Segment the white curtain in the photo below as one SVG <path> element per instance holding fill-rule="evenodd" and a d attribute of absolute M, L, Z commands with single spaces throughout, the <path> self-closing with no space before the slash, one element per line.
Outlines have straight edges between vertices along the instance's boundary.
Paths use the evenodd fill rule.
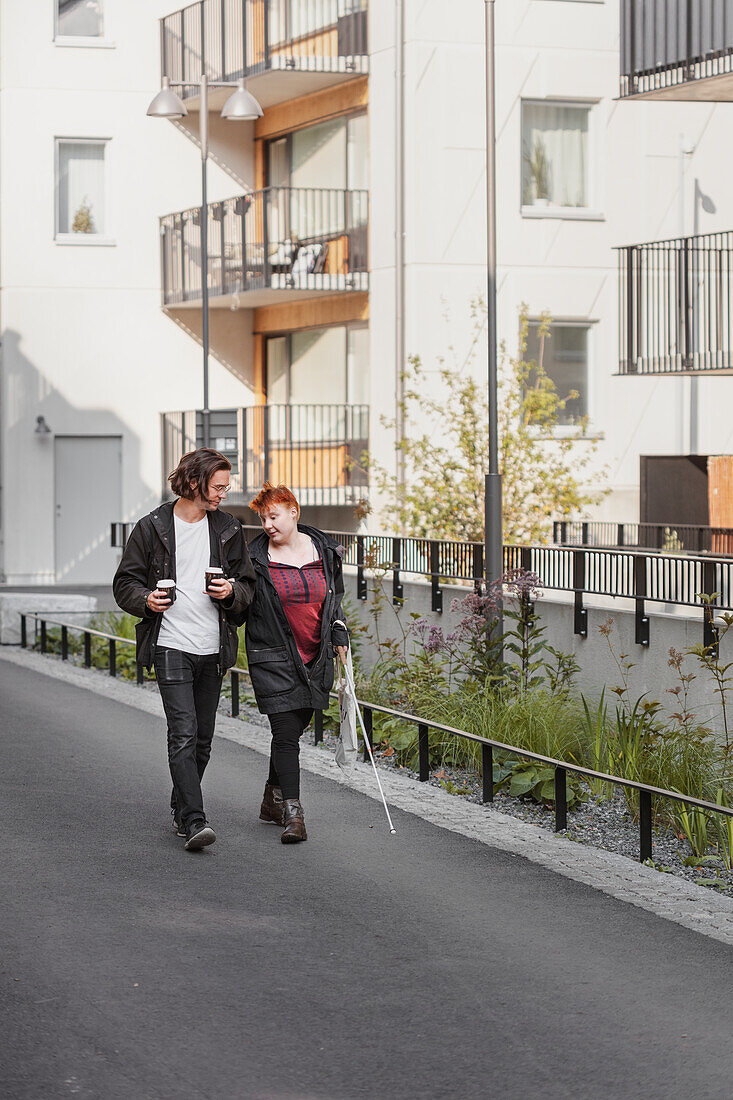
<path fill-rule="evenodd" d="M 80 233 L 91 234 L 103 234 L 105 230 L 104 185 L 104 169 L 105 149 L 103 143 L 69 142 L 59 142 L 58 157 L 58 232 L 62 234 Z"/>
<path fill-rule="evenodd" d="M 588 135 L 589 108 L 561 105 L 527 103 L 523 105 L 522 126 L 523 161 L 522 184 L 522 205 L 549 205 L 561 207 L 586 207 L 588 203 Z"/>
<path fill-rule="evenodd" d="M 338 0 L 274 0 L 269 6 L 269 39 L 273 45 L 307 36 L 336 23 L 338 16 Z"/>

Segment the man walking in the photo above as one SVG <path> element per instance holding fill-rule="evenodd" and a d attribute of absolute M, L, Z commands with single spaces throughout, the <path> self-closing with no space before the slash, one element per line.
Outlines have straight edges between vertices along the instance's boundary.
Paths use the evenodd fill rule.
<path fill-rule="evenodd" d="M 233 516 L 217 511 L 230 488 L 231 464 L 222 454 L 206 447 L 184 455 L 168 480 L 178 499 L 161 505 L 134 526 L 112 584 L 118 606 L 141 619 L 136 628 L 138 662 L 155 670 L 168 724 L 168 756 L 173 785 L 171 807 L 177 835 L 186 837 L 185 849 L 199 850 L 217 839 L 204 814 L 201 780 L 209 759 L 217 709 L 224 672 L 236 663 L 238 647 L 237 627 L 243 624 L 254 593 L 254 574 L 241 525 Z"/>

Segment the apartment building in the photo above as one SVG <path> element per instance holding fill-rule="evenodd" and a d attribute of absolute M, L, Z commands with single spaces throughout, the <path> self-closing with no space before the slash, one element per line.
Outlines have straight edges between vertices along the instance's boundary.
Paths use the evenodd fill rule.
<path fill-rule="evenodd" d="M 165 473 L 183 450 L 203 440 L 199 82 L 203 70 L 211 82 L 208 232 L 211 442 L 233 460 L 232 510 L 240 510 L 265 477 L 291 482 L 315 523 L 338 529 L 355 528 L 354 508 L 366 497 L 375 509 L 369 527 L 379 526 L 380 503 L 358 460 L 367 448 L 387 466 L 394 461 L 394 417 L 403 357 L 418 354 L 427 368 L 441 357 L 482 375 L 486 348 L 472 321 L 471 304 L 485 289 L 484 1 L 478 0 L 204 0 L 176 10 L 169 0 L 0 0 L 2 352 L 2 568 L 7 582 L 98 581 L 112 570 L 109 522 L 135 519 L 165 494 Z M 628 102 L 619 93 L 619 0 L 496 0 L 499 337 L 515 352 L 521 304 L 530 311 L 530 353 L 543 311 L 555 318 L 546 365 L 561 390 L 578 390 L 567 416 L 587 415 L 598 446 L 594 477 L 606 468 L 611 489 L 597 517 L 631 521 L 639 517 L 642 458 L 724 454 L 733 446 L 726 410 L 732 382 L 697 369 L 709 358 L 679 358 L 680 321 L 674 289 L 662 290 L 673 370 L 650 371 L 635 328 L 632 360 L 623 319 L 663 309 L 651 301 L 628 305 L 629 244 L 725 233 L 733 218 L 725 177 L 728 104 L 713 102 Z M 264 110 L 257 122 L 230 123 L 219 115 L 229 90 L 214 85 L 243 79 Z M 173 124 L 145 117 L 162 75 L 178 83 L 188 114 Z M 716 302 L 731 298 L 726 256 L 716 259 Z"/>

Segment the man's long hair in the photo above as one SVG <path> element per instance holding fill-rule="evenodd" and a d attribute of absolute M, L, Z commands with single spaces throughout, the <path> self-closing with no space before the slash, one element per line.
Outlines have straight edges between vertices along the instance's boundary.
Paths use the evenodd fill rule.
<path fill-rule="evenodd" d="M 221 470 L 230 471 L 232 467 L 228 459 L 222 453 L 210 448 L 199 448 L 183 455 L 177 467 L 168 477 L 172 491 L 177 496 L 193 501 L 199 492 L 206 500 L 208 496 L 209 483 L 213 474 Z M 195 489 L 191 489 L 191 481 L 196 483 Z"/>

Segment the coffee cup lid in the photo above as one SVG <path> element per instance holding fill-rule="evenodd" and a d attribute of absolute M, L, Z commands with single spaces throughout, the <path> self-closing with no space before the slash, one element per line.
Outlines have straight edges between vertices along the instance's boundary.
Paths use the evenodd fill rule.
<path fill-rule="evenodd" d="M 168 587 L 175 586 L 176 582 L 172 579 L 162 579 L 157 581 L 157 587 Z"/>
<path fill-rule="evenodd" d="M 223 574 L 223 569 L 219 567 L 215 567 L 211 566 L 213 567 L 208 567 L 206 571 L 208 573 L 219 573 Z"/>

